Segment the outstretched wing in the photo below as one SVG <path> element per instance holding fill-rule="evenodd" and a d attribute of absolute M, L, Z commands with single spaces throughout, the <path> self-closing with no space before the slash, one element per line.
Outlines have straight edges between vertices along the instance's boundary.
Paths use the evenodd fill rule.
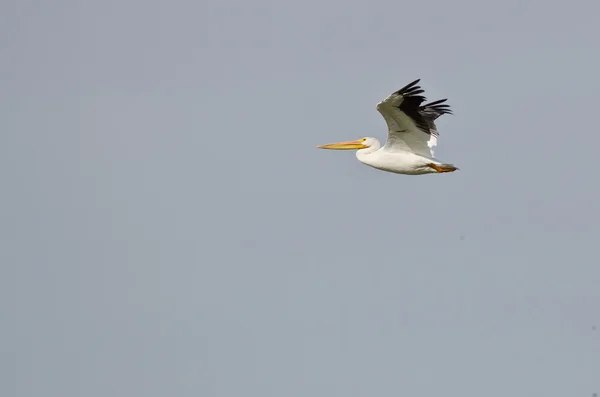
<path fill-rule="evenodd" d="M 424 91 L 418 84 L 421 79 L 417 79 L 389 96 L 377 105 L 377 109 L 386 121 L 388 128 L 388 137 L 384 150 L 397 151 L 401 150 L 413 152 L 426 157 L 433 157 L 433 147 L 437 145 L 438 132 L 434 121 L 443 114 L 451 114 L 450 106 L 444 103 L 447 99 L 440 100 L 421 105 L 427 99 L 422 95 Z"/>

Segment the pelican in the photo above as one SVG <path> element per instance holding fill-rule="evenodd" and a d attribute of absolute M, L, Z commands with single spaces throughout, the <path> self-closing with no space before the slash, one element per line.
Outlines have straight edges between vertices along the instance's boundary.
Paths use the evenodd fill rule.
<path fill-rule="evenodd" d="M 357 150 L 356 157 L 360 162 L 377 169 L 398 174 L 415 175 L 452 172 L 459 169 L 453 165 L 441 162 L 434 158 L 433 147 L 437 145 L 438 132 L 434 121 L 443 114 L 452 114 L 449 105 L 443 103 L 448 99 L 439 100 L 420 106 L 427 99 L 423 96 L 424 90 L 418 85 L 420 78 L 388 96 L 375 107 L 386 121 L 388 128 L 388 136 L 384 147 L 375 137 L 367 137 L 357 140 L 321 145 L 316 148 L 335 150 Z"/>

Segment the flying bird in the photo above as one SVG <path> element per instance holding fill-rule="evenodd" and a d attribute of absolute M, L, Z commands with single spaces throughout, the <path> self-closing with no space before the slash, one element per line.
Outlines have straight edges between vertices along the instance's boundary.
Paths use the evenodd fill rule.
<path fill-rule="evenodd" d="M 386 121 L 388 128 L 388 137 L 383 148 L 377 138 L 367 137 L 352 141 L 341 142 L 317 146 L 317 148 L 335 150 L 353 150 L 357 149 L 356 156 L 360 162 L 377 169 L 398 174 L 415 175 L 452 172 L 459 169 L 452 164 L 444 163 L 434 158 L 433 147 L 437 145 L 437 141 L 439 134 L 434 121 L 443 114 L 452 114 L 450 106 L 444 103 L 448 99 L 442 99 L 422 105 L 427 99 L 422 95 L 425 91 L 418 85 L 420 78 L 388 96 L 375 107 Z"/>

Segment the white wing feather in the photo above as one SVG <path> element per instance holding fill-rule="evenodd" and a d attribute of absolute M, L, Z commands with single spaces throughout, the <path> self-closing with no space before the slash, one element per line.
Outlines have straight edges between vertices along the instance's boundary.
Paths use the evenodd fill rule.
<path fill-rule="evenodd" d="M 433 147 L 437 145 L 438 132 L 434 120 L 442 114 L 451 113 L 447 105 L 439 105 L 446 100 L 435 101 L 427 105 L 421 106 L 426 97 L 419 95 L 425 92 L 416 84 L 420 81 L 417 80 L 390 95 L 385 99 L 378 103 L 376 107 L 387 123 L 388 129 L 388 138 L 383 150 L 394 151 L 406 151 L 430 158 L 434 157 Z"/>

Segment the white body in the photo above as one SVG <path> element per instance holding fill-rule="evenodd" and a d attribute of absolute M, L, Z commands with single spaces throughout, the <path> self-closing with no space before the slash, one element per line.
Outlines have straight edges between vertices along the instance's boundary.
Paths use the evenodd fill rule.
<path fill-rule="evenodd" d="M 414 175 L 419 175 L 439 172 L 434 169 L 427 165 L 433 163 L 437 165 L 442 165 L 444 164 L 433 158 L 420 155 L 413 152 L 401 150 L 390 150 L 390 148 L 380 147 L 380 143 L 374 138 L 368 138 L 371 144 L 368 148 L 357 150 L 356 155 L 357 159 L 364 164 L 380 170 L 399 174 Z"/>

